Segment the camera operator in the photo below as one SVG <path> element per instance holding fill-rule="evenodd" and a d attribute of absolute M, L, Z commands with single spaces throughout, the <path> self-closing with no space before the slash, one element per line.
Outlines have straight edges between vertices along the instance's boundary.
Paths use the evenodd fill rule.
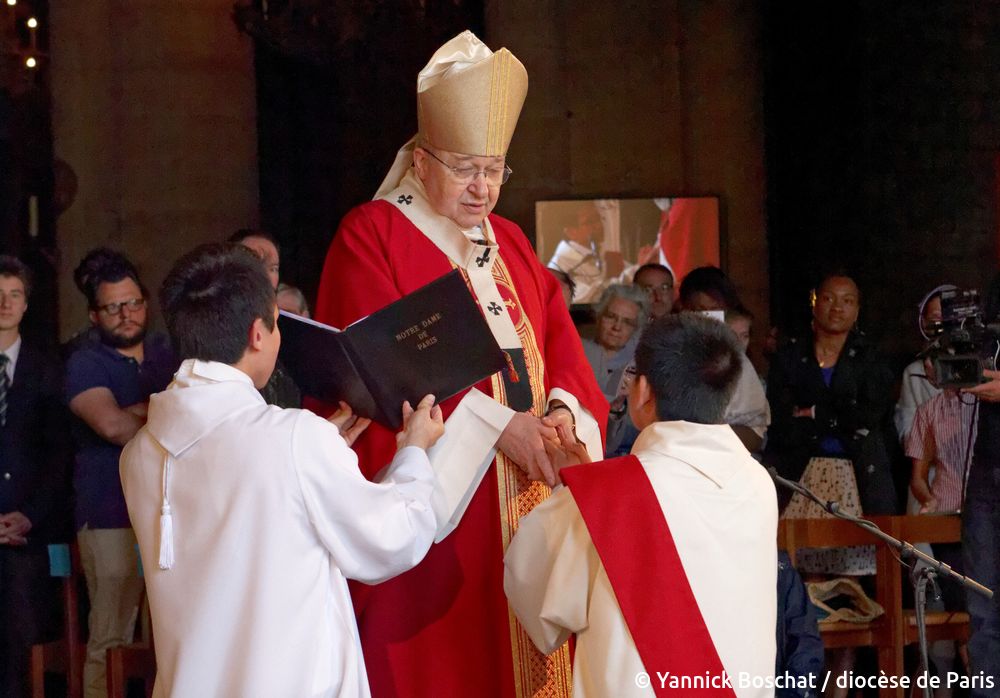
<path fill-rule="evenodd" d="M 1000 371 L 983 370 L 986 382 L 965 390 L 980 399 L 979 426 L 967 481 L 963 515 L 962 544 L 966 575 L 996 591 L 1000 585 L 1000 478 Z M 996 686 L 1000 685 L 1000 604 L 1000 596 L 990 600 L 970 591 L 967 596 L 970 625 L 969 655 L 972 675 L 982 672 L 992 678 L 991 687 L 971 690 L 974 697 L 996 695 Z M 993 281 L 985 301 L 985 317 L 994 321 L 1000 314 L 1000 274 Z"/>

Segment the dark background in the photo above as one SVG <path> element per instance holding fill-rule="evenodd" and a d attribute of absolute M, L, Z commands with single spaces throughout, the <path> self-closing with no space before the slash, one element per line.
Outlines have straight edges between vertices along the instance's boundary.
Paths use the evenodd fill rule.
<path fill-rule="evenodd" d="M 311 0 L 292 4 L 271 1 L 272 29 L 255 32 L 261 221 L 283 243 L 283 277 L 313 295 L 330 237 L 343 213 L 375 192 L 397 149 L 416 131 L 414 77 L 437 46 L 466 27 L 520 55 L 553 37 L 552 16 L 571 28 L 582 12 L 606 30 L 596 40 L 641 46 L 673 31 L 672 45 L 688 52 L 692 43 L 726 30 L 729 14 L 756 24 L 755 43 L 741 51 L 760 64 L 769 269 L 756 271 L 770 279 L 771 322 L 788 327 L 800 325 L 807 316 L 806 293 L 823 268 L 842 265 L 854 274 L 863 292 L 863 326 L 901 363 L 916 347 L 915 306 L 926 290 L 946 280 L 964 286 L 985 286 L 997 267 L 997 164 L 1000 151 L 1000 1 L 791 3 L 779 0 L 733 3 L 631 2 L 615 7 L 611 24 L 596 9 L 555 2 L 537 24 L 529 16 L 515 26 L 491 1 L 357 2 Z M 23 256 L 43 273 L 28 318 L 35 332 L 55 334 L 56 310 L 53 263 L 56 253 L 50 109 L 44 68 L 32 84 L 0 95 L 0 248 Z M 583 163 L 595 177 L 585 183 L 532 161 L 534 152 L 554 147 L 562 133 L 550 128 L 552 144 L 530 134 L 538 125 L 522 125 L 512 147 L 516 175 L 497 208 L 533 235 L 531 208 L 535 198 L 572 198 L 614 193 L 596 190 L 603 164 Z M 727 230 L 726 186 L 706 186 L 688 178 L 655 186 L 630 174 L 647 166 L 638 159 L 608 185 L 622 195 L 709 194 L 721 196 L 724 247 L 737 231 Z M 586 79 L 561 85 L 545 78 L 551 67 L 529 63 L 529 100 L 539 100 L 539 91 L 565 91 L 577 102 L 604 111 L 629 108 L 600 93 L 589 94 Z M 26 237 L 26 197 L 33 192 L 42 197 L 41 236 Z M 683 100 L 704 103 L 707 84 L 689 83 L 680 88 Z M 741 122 L 750 115 L 718 110 L 716 128 Z M 652 135 L 605 129 L 607 140 L 626 142 Z M 552 116 L 567 124 L 582 119 L 579 108 Z M 741 253 L 730 249 L 727 266 L 734 270 Z M 675 24 L 654 25 L 669 8 Z M 684 30 L 692 16 L 705 35 Z M 45 18 L 47 4 L 35 1 L 35 12 Z M 536 184 L 525 188 L 525 166 Z M 577 41 L 569 29 L 559 41 Z M 571 57 L 559 69 L 573 70 Z M 666 157 L 650 148 L 648 158 Z"/>

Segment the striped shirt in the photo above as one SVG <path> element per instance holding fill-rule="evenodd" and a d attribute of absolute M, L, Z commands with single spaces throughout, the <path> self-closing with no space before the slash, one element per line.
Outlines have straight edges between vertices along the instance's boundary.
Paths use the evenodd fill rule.
<path fill-rule="evenodd" d="M 970 396 L 959 394 L 952 390 L 946 390 L 918 407 L 912 428 L 906 440 L 906 455 L 911 458 L 930 461 L 936 468 L 935 477 L 929 489 L 937 502 L 938 511 L 957 511 L 961 509 L 965 477 L 971 449 L 976 439 L 978 402 Z"/>

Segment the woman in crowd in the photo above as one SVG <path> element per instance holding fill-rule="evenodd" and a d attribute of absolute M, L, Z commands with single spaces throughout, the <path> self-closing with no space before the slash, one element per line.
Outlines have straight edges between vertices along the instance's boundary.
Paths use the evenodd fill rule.
<path fill-rule="evenodd" d="M 893 402 L 893 377 L 890 369 L 856 328 L 861 295 L 854 281 L 846 273 L 838 272 L 825 276 L 812 294 L 812 331 L 780 346 L 770 366 L 767 389 L 772 418 L 764 459 L 788 479 L 799 480 L 823 500 L 837 501 L 842 510 L 855 515 L 894 513 L 896 499 L 887 445 L 894 437 L 891 421 Z M 870 575 L 875 573 L 874 545 L 829 549 L 800 549 L 796 564 L 803 573 L 831 575 Z M 830 515 L 814 503 L 796 493 L 783 511 L 784 518 L 822 518 Z M 854 664 L 854 651 L 843 648 L 828 657 L 827 666 L 837 674 L 849 670 Z M 838 688 L 832 695 L 839 698 L 847 693 Z M 784 493 L 779 493 L 780 501 L 787 501 Z"/>
<path fill-rule="evenodd" d="M 606 398 L 611 402 L 616 399 L 622 374 L 633 358 L 635 345 L 642 328 L 646 327 L 649 311 L 649 297 L 643 290 L 637 287 L 613 284 L 605 290 L 595 308 L 597 323 L 595 340 L 582 339 L 585 355 Z"/>
<path fill-rule="evenodd" d="M 836 500 L 844 511 L 855 514 L 889 514 L 895 511 L 896 499 L 887 444 L 892 437 L 893 378 L 889 367 L 856 328 L 861 295 L 854 281 L 843 272 L 827 275 L 814 291 L 812 332 L 792 339 L 779 348 L 770 368 L 767 393 L 773 414 L 765 457 L 786 479 L 799 480 L 825 500 Z M 798 559 L 800 570 L 816 573 L 862 575 L 875 573 L 873 549 L 869 547 L 801 552 Z M 820 518 L 826 515 L 819 507 L 796 494 L 783 515 L 789 518 Z"/>

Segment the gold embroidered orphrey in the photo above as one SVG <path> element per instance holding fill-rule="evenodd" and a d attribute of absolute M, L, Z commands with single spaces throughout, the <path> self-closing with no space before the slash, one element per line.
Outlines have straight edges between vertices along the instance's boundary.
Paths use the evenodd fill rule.
<path fill-rule="evenodd" d="M 518 698 L 568 698 L 572 693 L 572 675 L 568 643 L 549 656 L 543 655 L 534 645 L 508 605 L 515 689 Z M 552 493 L 544 483 L 530 481 L 520 468 L 497 451 L 496 464 L 503 548 L 505 552 L 517 528 L 518 521 Z M 502 258 L 498 254 L 492 268 L 493 278 L 498 288 L 506 289 L 519 312 L 509 314 L 519 320 L 515 327 L 523 349 L 532 396 L 532 414 L 544 414 L 546 399 L 544 376 L 544 360 L 528 317 L 519 301 L 513 282 Z M 502 371 L 490 377 L 493 397 L 502 404 L 508 405 Z M 462 272 L 469 283 L 468 275 L 463 268 Z"/>

